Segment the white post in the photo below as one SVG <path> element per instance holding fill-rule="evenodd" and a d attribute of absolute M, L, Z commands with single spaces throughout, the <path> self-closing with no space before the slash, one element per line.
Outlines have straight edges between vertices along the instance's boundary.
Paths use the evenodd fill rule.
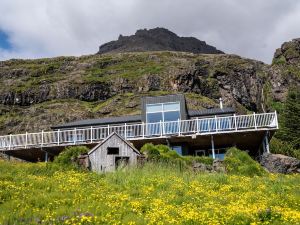
<path fill-rule="evenodd" d="M 268 136 L 267 134 L 269 133 L 266 133 L 265 138 L 265 148 L 267 153 L 270 153 L 269 145 Z"/>
<path fill-rule="evenodd" d="M 9 150 L 11 150 L 12 140 L 12 134 L 10 134 L 9 138 L 10 136 L 9 141 Z"/>
<path fill-rule="evenodd" d="M 107 136 L 109 136 L 110 132 L 110 126 L 108 124 L 107 129 L 108 127 L 108 132 Z"/>
<path fill-rule="evenodd" d="M 125 126 L 124 131 L 125 132 L 124 137 L 125 141 L 127 138 L 127 126 L 125 122 Z"/>
<path fill-rule="evenodd" d="M 217 116 L 215 114 L 215 120 L 216 132 L 218 131 L 218 125 L 217 120 Z"/>
<path fill-rule="evenodd" d="M 213 135 L 211 135 L 211 142 L 212 152 L 212 156 L 214 160 L 215 158 L 215 149 L 214 142 Z"/>
<path fill-rule="evenodd" d="M 90 139 L 92 144 L 93 142 L 93 127 L 91 126 L 90 130 L 91 128 L 90 133 Z"/>
<path fill-rule="evenodd" d="M 25 137 L 25 150 L 27 148 L 28 142 L 28 132 L 26 132 Z"/>
<path fill-rule="evenodd" d="M 237 125 L 236 114 L 234 114 L 234 121 L 235 131 L 237 131 Z"/>
<path fill-rule="evenodd" d="M 197 116 L 196 121 L 196 129 L 197 129 L 196 133 L 199 134 L 199 129 L 200 131 L 199 126 L 199 118 Z"/>
<path fill-rule="evenodd" d="M 48 162 L 48 152 L 45 152 L 45 162 Z"/>
<path fill-rule="evenodd" d="M 162 123 L 161 119 L 160 121 L 160 132 L 161 136 L 163 136 Z"/>
<path fill-rule="evenodd" d="M 144 139 L 145 135 L 145 124 L 146 123 L 142 122 L 142 136 Z"/>
<path fill-rule="evenodd" d="M 275 116 L 276 128 L 279 129 L 278 119 L 277 115 L 277 111 L 275 109 Z"/>
<path fill-rule="evenodd" d="M 41 147 L 43 147 L 44 141 L 44 131 L 42 129 L 41 136 Z"/>
<path fill-rule="evenodd" d="M 178 119 L 178 135 L 181 136 L 181 126 L 180 119 Z"/>
<path fill-rule="evenodd" d="M 74 128 L 73 137 L 73 143 L 75 146 L 77 139 L 77 135 L 76 128 Z"/>
<path fill-rule="evenodd" d="M 255 111 L 253 114 L 254 121 L 254 125 L 255 129 L 257 129 L 256 116 Z"/>
<path fill-rule="evenodd" d="M 57 143 L 59 146 L 60 142 L 60 130 L 58 128 L 57 133 Z"/>

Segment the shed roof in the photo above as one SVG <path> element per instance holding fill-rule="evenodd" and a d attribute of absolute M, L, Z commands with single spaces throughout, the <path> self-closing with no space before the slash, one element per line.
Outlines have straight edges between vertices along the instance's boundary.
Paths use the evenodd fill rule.
<path fill-rule="evenodd" d="M 89 155 L 96 150 L 107 141 L 114 136 L 116 136 L 122 140 L 124 142 L 134 151 L 138 154 L 140 155 L 141 154 L 131 143 L 127 141 L 121 136 L 117 133 L 116 132 L 112 132 L 110 135 L 97 145 L 88 152 L 88 156 Z"/>

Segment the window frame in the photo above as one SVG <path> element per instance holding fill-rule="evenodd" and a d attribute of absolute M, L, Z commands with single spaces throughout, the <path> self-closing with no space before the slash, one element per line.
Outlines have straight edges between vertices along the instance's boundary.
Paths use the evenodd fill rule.
<path fill-rule="evenodd" d="M 162 121 L 160 122 L 165 122 L 165 118 L 163 117 L 165 117 L 164 113 L 167 112 L 176 112 L 178 111 L 179 112 L 179 116 L 181 120 L 181 108 L 180 101 L 176 101 L 174 102 L 170 102 L 156 103 L 146 104 L 146 111 L 145 109 L 146 117 L 146 123 L 148 123 L 148 114 L 155 113 L 161 113 L 162 115 Z M 179 108 L 178 110 L 169 110 L 164 110 L 164 104 L 178 104 Z M 151 106 L 152 105 L 160 105 L 161 110 L 159 111 L 154 111 L 148 112 L 147 110 L 147 106 Z M 170 122 L 172 121 L 168 121 L 166 122 Z M 152 121 L 151 123 L 153 123 Z"/>

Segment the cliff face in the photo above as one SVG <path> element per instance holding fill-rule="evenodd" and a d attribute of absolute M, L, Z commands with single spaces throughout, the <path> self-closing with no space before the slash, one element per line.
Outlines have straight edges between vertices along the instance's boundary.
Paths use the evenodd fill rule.
<path fill-rule="evenodd" d="M 173 52 L 154 52 L 109 54 L 78 57 L 63 57 L 47 59 L 29 60 L 12 60 L 0 62 L 0 130 L 1 134 L 15 133 L 29 131 L 49 130 L 51 125 L 81 119 L 108 116 L 127 115 L 140 113 L 140 97 L 147 95 L 157 95 L 184 92 L 190 109 L 210 108 L 218 105 L 218 98 L 222 97 L 225 105 L 234 107 L 241 112 L 254 111 L 259 112 L 277 109 L 284 101 L 289 85 L 300 85 L 299 64 L 299 58 L 286 56 L 286 42 L 281 49 L 277 50 L 272 65 L 267 65 L 258 61 L 242 58 L 235 55 L 217 54 L 205 55 L 189 53 Z M 298 44 L 294 49 L 299 53 Z"/>
<path fill-rule="evenodd" d="M 224 52 L 216 49 L 215 47 L 208 45 L 204 42 L 192 37 L 179 37 L 174 33 L 166 29 L 162 28 L 154 28 L 156 29 L 142 30 L 138 30 L 134 35 L 128 36 L 124 36 L 120 35 L 117 41 L 112 41 L 107 43 L 100 46 L 98 54 L 109 53 L 132 52 L 158 51 L 174 51 L 187 52 L 198 53 L 219 54 Z"/>

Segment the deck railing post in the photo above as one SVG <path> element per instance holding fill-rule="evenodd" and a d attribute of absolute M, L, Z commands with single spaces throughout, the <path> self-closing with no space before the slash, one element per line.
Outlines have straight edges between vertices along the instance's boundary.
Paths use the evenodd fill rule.
<path fill-rule="evenodd" d="M 196 133 L 199 134 L 200 133 L 199 130 L 200 132 L 199 125 L 199 118 L 197 116 L 196 121 L 196 129 L 197 129 Z"/>
<path fill-rule="evenodd" d="M 74 128 L 73 137 L 73 143 L 75 146 L 77 139 L 77 130 L 78 129 Z"/>
<path fill-rule="evenodd" d="M 217 116 L 215 116 L 215 120 L 216 132 L 218 132 L 218 125 L 217 120 Z"/>
<path fill-rule="evenodd" d="M 145 124 L 146 123 L 142 122 L 142 136 L 144 139 L 145 135 Z"/>
<path fill-rule="evenodd" d="M 256 116 L 255 112 L 253 113 L 254 125 L 255 129 L 257 129 Z"/>
<path fill-rule="evenodd" d="M 235 131 L 237 131 L 237 123 L 236 114 L 234 114 L 234 123 Z"/>
<path fill-rule="evenodd" d="M 163 136 L 162 123 L 161 119 L 160 122 L 160 135 Z"/>
<path fill-rule="evenodd" d="M 127 124 L 125 122 L 124 131 L 124 138 L 126 141 L 127 137 Z"/>
<path fill-rule="evenodd" d="M 275 118 L 276 128 L 279 129 L 278 119 L 277 115 L 277 111 L 275 109 L 274 115 L 275 113 Z"/>
<path fill-rule="evenodd" d="M 12 144 L 12 134 L 10 134 L 9 139 L 9 150 L 11 150 Z"/>
<path fill-rule="evenodd" d="M 90 140 L 92 144 L 93 142 L 93 127 L 91 125 L 90 132 Z"/>
<path fill-rule="evenodd" d="M 110 126 L 108 124 L 107 129 L 108 129 L 107 136 L 108 137 L 110 133 Z M 105 136 L 105 138 L 106 138 L 106 137 Z"/>
<path fill-rule="evenodd" d="M 25 150 L 27 148 L 28 142 L 28 132 L 26 132 L 25 137 Z"/>
<path fill-rule="evenodd" d="M 178 120 L 178 135 L 181 136 L 181 123 L 179 117 Z"/>
<path fill-rule="evenodd" d="M 60 143 L 60 129 L 58 129 L 57 132 L 57 144 L 59 147 Z"/>
<path fill-rule="evenodd" d="M 41 136 L 41 147 L 43 147 L 44 141 L 44 131 L 42 129 Z"/>

